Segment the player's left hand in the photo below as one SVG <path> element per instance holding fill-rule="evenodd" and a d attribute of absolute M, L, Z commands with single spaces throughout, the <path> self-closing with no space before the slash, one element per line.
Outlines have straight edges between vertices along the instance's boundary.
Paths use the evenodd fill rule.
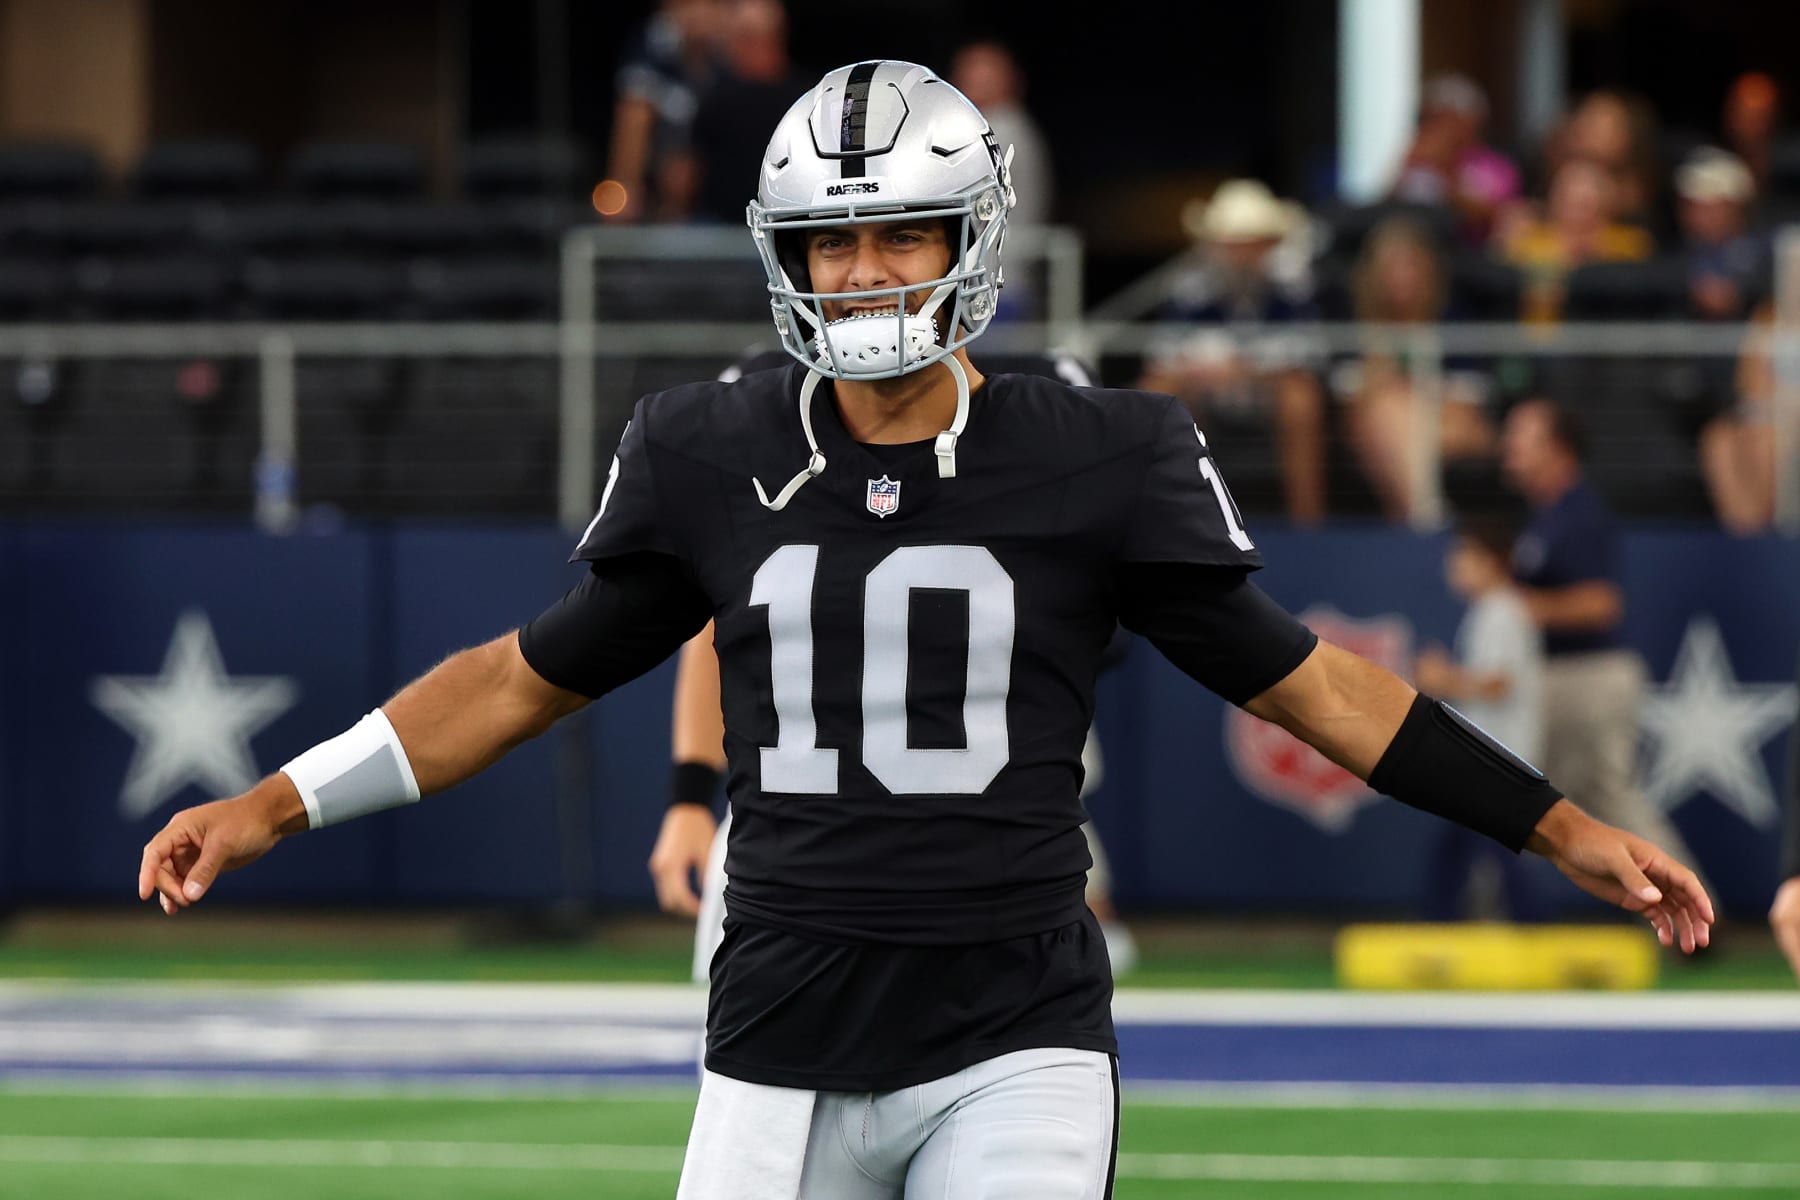
<path fill-rule="evenodd" d="M 1778 889 L 1769 914 L 1769 920 L 1778 945 L 1786 957 L 1796 976 L 1800 981 L 1800 875 L 1785 881 Z"/>
<path fill-rule="evenodd" d="M 1679 946 L 1686 954 L 1709 945 L 1714 906 L 1693 871 L 1650 842 L 1595 819 L 1564 799 L 1544 814 L 1526 847 L 1544 856 L 1582 889 L 1608 902 L 1648 918 L 1663 946 Z"/>
<path fill-rule="evenodd" d="M 717 822 L 710 810 L 698 804 L 675 804 L 668 810 L 648 863 L 654 881 L 660 907 L 666 912 L 691 917 L 698 916 L 701 900 L 695 881 L 704 878 L 712 841 L 717 832 Z"/>

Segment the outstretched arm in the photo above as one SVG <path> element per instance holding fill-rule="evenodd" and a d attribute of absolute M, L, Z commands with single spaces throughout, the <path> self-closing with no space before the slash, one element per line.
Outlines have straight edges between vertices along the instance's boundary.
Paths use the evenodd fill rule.
<path fill-rule="evenodd" d="M 1382 785 L 1405 775 L 1408 757 L 1427 753 L 1450 764 L 1464 755 L 1470 775 L 1483 769 L 1483 747 L 1478 739 L 1442 733 L 1422 707 L 1415 716 L 1416 692 L 1390 672 L 1322 640 L 1297 669 L 1244 705 L 1249 712 L 1282 726 L 1361 778 Z M 1679 945 L 1687 953 L 1708 944 L 1715 913 L 1694 873 L 1651 843 L 1589 817 L 1567 799 L 1558 799 L 1542 812 L 1523 846 L 1547 858 L 1583 890 L 1648 918 L 1664 945 Z M 1452 816 L 1462 801 L 1407 794 L 1395 787 L 1396 798 Z M 1450 798 L 1469 783 L 1466 779 L 1444 778 L 1440 794 Z M 1415 729 L 1413 736 L 1401 738 L 1403 725 Z M 1387 768 L 1376 781 L 1377 767 Z"/>
<path fill-rule="evenodd" d="M 477 774 L 520 743 L 545 731 L 553 722 L 587 704 L 590 698 L 548 683 L 523 659 L 515 632 L 453 655 L 395 695 L 381 709 L 398 737 L 421 796 L 440 791 Z M 159 893 L 164 910 L 170 912 L 200 899 L 221 870 L 235 869 L 257 859 L 283 837 L 309 829 L 311 821 L 298 788 L 287 773 L 275 772 L 241 795 L 179 812 L 144 848 L 138 883 L 140 899 Z"/>
<path fill-rule="evenodd" d="M 675 558 L 650 552 L 607 558 L 555 604 L 519 631 L 448 658 L 345 733 L 304 753 L 242 795 L 179 812 L 144 848 L 137 885 L 141 899 L 157 893 L 164 910 L 172 913 L 203 896 L 218 874 L 253 862 L 286 835 L 414 800 L 465 780 L 573 710 L 654 667 L 706 624 L 711 605 Z"/>

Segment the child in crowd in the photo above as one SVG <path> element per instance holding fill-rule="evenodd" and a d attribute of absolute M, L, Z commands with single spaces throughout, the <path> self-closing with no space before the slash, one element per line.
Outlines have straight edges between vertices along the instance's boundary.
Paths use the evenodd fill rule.
<path fill-rule="evenodd" d="M 1513 582 L 1511 564 L 1516 528 L 1499 516 L 1464 521 L 1446 556 L 1446 576 L 1450 587 L 1470 605 L 1457 631 L 1454 659 L 1439 646 L 1424 651 L 1416 662 L 1415 681 L 1421 690 L 1455 705 L 1465 716 L 1527 761 L 1535 763 L 1542 750 L 1541 636 Z M 1524 864 L 1513 855 L 1458 827 L 1438 835 L 1428 872 L 1424 909 L 1427 919 L 1446 920 L 1504 914 L 1515 920 L 1541 920 L 1544 914 L 1525 877 Z M 1493 877 L 1476 871 L 1486 863 L 1494 863 L 1504 895 L 1504 910 L 1490 898 L 1484 905 L 1479 894 L 1491 890 L 1480 885 Z M 1470 905 L 1471 883 L 1477 883 L 1475 903 Z"/>

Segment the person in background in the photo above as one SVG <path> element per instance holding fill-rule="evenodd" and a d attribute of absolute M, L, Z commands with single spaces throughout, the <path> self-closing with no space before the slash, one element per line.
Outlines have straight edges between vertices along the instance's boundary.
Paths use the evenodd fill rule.
<path fill-rule="evenodd" d="M 677 219 L 683 215 L 680 178 L 670 176 L 678 155 L 685 152 L 700 93 L 714 76 L 716 44 L 722 9 L 721 0 L 663 0 L 626 51 L 616 77 L 616 100 L 607 175 L 624 189 L 624 206 L 608 218 L 619 223 Z"/>
<path fill-rule="evenodd" d="M 1677 171 L 1676 182 L 1688 275 L 1688 301 L 1692 316 L 1700 320 L 1740 322 L 1752 316 L 1757 330 L 1768 333 L 1773 311 L 1762 303 L 1768 292 L 1772 255 L 1768 239 L 1749 227 L 1749 213 L 1755 198 L 1755 184 L 1748 165 L 1731 152 L 1709 147 L 1694 151 Z M 1698 363 L 1707 379 L 1710 414 L 1699 431 L 1697 449 L 1703 477 L 1720 522 L 1733 533 L 1750 534 L 1766 530 L 1773 518 L 1775 475 L 1774 432 L 1774 380 L 1769 355 L 1746 348 L 1735 365 L 1727 358 L 1706 358 Z"/>
<path fill-rule="evenodd" d="M 1418 128 L 1390 192 L 1391 199 L 1410 203 L 1448 206 L 1456 212 L 1459 235 L 1472 246 L 1486 244 L 1501 210 L 1519 199 L 1522 175 L 1513 161 L 1481 140 L 1489 111 L 1486 96 L 1477 84 L 1460 74 L 1443 74 L 1428 80 L 1423 87 Z"/>
<path fill-rule="evenodd" d="M 1703 320 L 1742 321 L 1768 287 L 1770 247 L 1766 238 L 1749 227 L 1749 213 L 1756 195 L 1754 178 L 1744 161 L 1728 151 L 1705 146 L 1690 154 L 1675 174 L 1678 211 L 1688 269 L 1690 306 L 1694 315 Z"/>
<path fill-rule="evenodd" d="M 1528 762 L 1540 760 L 1544 739 L 1542 638 L 1510 573 L 1516 527 L 1509 519 L 1496 515 L 1464 520 L 1445 557 L 1448 586 L 1469 605 L 1456 633 L 1454 658 L 1435 645 L 1417 657 L 1415 684 L 1455 705 L 1465 716 Z M 1545 915 L 1528 882 L 1523 861 L 1515 855 L 1489 852 L 1479 837 L 1465 836 L 1462 830 L 1438 830 L 1428 870 L 1424 914 L 1427 919 L 1443 921 L 1495 915 L 1490 911 L 1470 912 L 1469 894 L 1477 866 L 1485 866 L 1499 874 L 1507 916 L 1515 920 L 1536 921 Z"/>
<path fill-rule="evenodd" d="M 1660 136 L 1653 111 L 1642 97 L 1603 88 L 1587 95 L 1569 115 L 1560 131 L 1552 136 L 1548 158 L 1552 180 L 1569 162 L 1585 160 L 1599 165 L 1611 179 L 1613 196 L 1612 215 L 1619 221 L 1650 231 L 1666 229 L 1659 206 L 1663 178 L 1656 156 Z"/>
<path fill-rule="evenodd" d="M 1600 162 L 1577 157 L 1562 164 L 1552 181 L 1546 215 L 1542 220 L 1529 220 L 1514 228 L 1500 247 L 1501 257 L 1525 273 L 1521 317 L 1528 322 L 1549 323 L 1559 319 L 1565 295 L 1565 279 L 1571 269 L 1594 262 L 1639 261 L 1650 257 L 1655 244 L 1641 227 L 1622 223 L 1614 217 L 1618 206 L 1615 179 Z"/>
<path fill-rule="evenodd" d="M 1049 147 L 1039 125 L 1024 106 L 1026 80 L 1013 52 L 998 41 L 984 40 L 963 45 L 953 56 L 948 78 L 987 118 L 1000 146 L 1012 145 L 1015 152 L 1011 167 L 1017 201 L 1011 217 L 1020 227 L 1047 224 L 1054 208 L 1054 181 Z"/>
<path fill-rule="evenodd" d="M 1616 518 L 1584 475 L 1585 438 L 1574 417 L 1546 399 L 1530 399 L 1517 404 L 1506 416 L 1502 439 L 1502 469 L 1530 507 L 1530 518 L 1514 552 L 1513 569 L 1525 605 L 1544 636 L 1544 770 L 1577 782 L 1575 789 L 1612 823 L 1688 853 L 1684 841 L 1666 816 L 1651 804 L 1634 782 L 1638 737 L 1647 673 L 1642 657 L 1624 645 L 1620 634 L 1625 612 L 1622 556 Z"/>
<path fill-rule="evenodd" d="M 1779 352 L 1762 342 L 1778 330 L 1775 303 L 1767 300 L 1753 312 L 1733 383 L 1733 403 L 1704 424 L 1698 437 L 1701 468 L 1716 515 L 1726 530 L 1743 537 L 1768 532 L 1774 518 L 1776 486 L 1776 425 L 1781 418 L 1777 390 L 1800 384 L 1800 363 L 1791 352 Z"/>
<path fill-rule="evenodd" d="M 1492 453 L 1495 433 L 1484 409 L 1491 389 L 1487 375 L 1473 359 L 1453 357 L 1442 362 L 1435 395 L 1421 395 L 1413 374 L 1404 333 L 1371 332 L 1361 355 L 1337 365 L 1332 372 L 1333 387 L 1345 403 L 1349 439 L 1388 518 L 1406 520 L 1416 498 L 1411 462 L 1421 423 L 1435 418 L 1439 454 L 1445 459 L 1469 459 Z M 1443 255 L 1427 229 L 1408 217 L 1393 217 L 1381 223 L 1366 237 L 1350 283 L 1356 321 L 1389 326 L 1428 325 L 1452 318 Z"/>
<path fill-rule="evenodd" d="M 1797 977 L 1800 981 L 1800 731 L 1791 735 L 1788 789 L 1785 818 L 1785 832 L 1780 869 L 1782 879 L 1769 914 L 1769 919 L 1778 944 Z"/>
<path fill-rule="evenodd" d="M 1182 220 L 1204 250 L 1204 265 L 1177 280 L 1159 315 L 1167 332 L 1150 354 L 1139 388 L 1177 396 L 1200 423 L 1273 420 L 1288 516 L 1299 524 L 1317 523 L 1325 512 L 1325 417 L 1317 347 L 1290 327 L 1319 320 L 1308 277 L 1284 270 L 1279 253 L 1285 240 L 1305 238 L 1305 216 L 1296 206 L 1280 201 L 1258 180 L 1238 179 L 1221 184 L 1209 201 L 1189 203 Z"/>
<path fill-rule="evenodd" d="M 670 172 L 671 207 L 699 221 L 741 226 L 744 220 L 743 180 L 757 178 L 763 132 L 775 125 L 806 88 L 806 81 L 793 74 L 788 54 L 786 13 L 780 0 L 726 0 L 721 27 L 721 71 L 700 94 L 687 147 L 672 157 Z"/>
<path fill-rule="evenodd" d="M 1721 132 L 1725 145 L 1747 165 L 1760 192 L 1767 192 L 1771 147 L 1780 122 L 1780 88 L 1768 74 L 1753 71 L 1739 75 L 1728 91 L 1722 115 Z"/>

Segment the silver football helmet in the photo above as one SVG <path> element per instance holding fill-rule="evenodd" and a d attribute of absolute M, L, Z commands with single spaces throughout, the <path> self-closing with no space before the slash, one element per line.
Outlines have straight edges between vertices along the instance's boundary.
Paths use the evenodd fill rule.
<path fill-rule="evenodd" d="M 945 359 L 983 332 L 995 314 L 1002 278 L 1000 258 L 1008 211 L 1014 199 L 1010 182 L 1010 149 L 1002 153 L 985 118 L 961 93 L 923 66 L 901 61 L 867 61 L 833 70 L 792 106 L 776 128 L 764 157 L 758 193 L 746 212 L 767 276 L 774 320 L 785 350 L 821 376 L 868 381 L 896 377 Z M 829 299 L 893 302 L 895 313 L 864 314 L 827 322 L 807 269 L 805 238 L 810 229 L 891 221 L 901 215 L 946 218 L 953 258 L 946 275 L 933 281 L 897 288 L 829 294 Z M 918 312 L 907 312 L 907 295 L 929 291 Z"/>

